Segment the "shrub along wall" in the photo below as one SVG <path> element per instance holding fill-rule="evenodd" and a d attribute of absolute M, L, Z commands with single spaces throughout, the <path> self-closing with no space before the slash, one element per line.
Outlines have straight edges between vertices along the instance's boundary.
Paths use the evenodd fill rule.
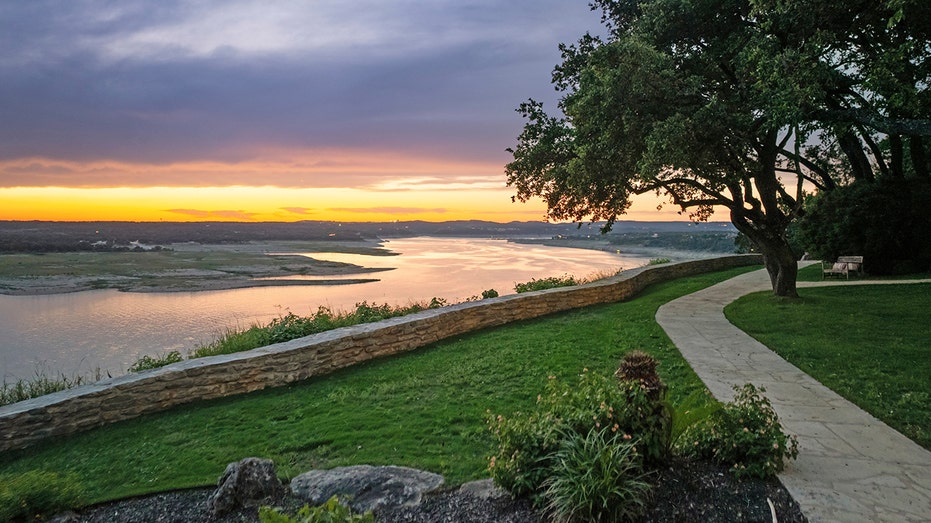
<path fill-rule="evenodd" d="M 234 395 L 282 385 L 320 375 L 367 360 L 412 350 L 464 333 L 586 306 L 621 301 L 630 298 L 651 284 L 706 272 L 762 263 L 759 255 L 740 255 L 645 267 L 623 272 L 616 276 L 581 286 L 552 289 L 453 305 L 378 322 L 347 327 L 235 354 L 194 359 L 143 372 L 130 374 L 0 407 L 0 452 L 26 447 L 46 438 L 69 435 L 98 426 L 168 409 L 185 403 Z"/>

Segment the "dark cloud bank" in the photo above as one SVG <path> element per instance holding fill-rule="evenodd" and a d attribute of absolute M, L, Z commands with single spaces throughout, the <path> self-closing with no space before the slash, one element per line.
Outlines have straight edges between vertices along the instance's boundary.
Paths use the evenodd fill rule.
<path fill-rule="evenodd" d="M 313 2 L 284 4 L 246 1 L 200 3 L 84 0 L 67 2 L 31 0 L 0 5 L 0 129 L 0 161 L 39 156 L 74 161 L 109 160 L 155 164 L 199 160 L 231 162 L 251 160 L 268 147 L 291 149 L 328 147 L 391 150 L 463 160 L 505 159 L 504 148 L 513 144 L 522 122 L 513 109 L 527 97 L 553 101 L 556 96 L 549 84 L 550 71 L 559 59 L 557 44 L 599 29 L 597 16 L 580 0 L 514 1 L 379 1 Z"/>

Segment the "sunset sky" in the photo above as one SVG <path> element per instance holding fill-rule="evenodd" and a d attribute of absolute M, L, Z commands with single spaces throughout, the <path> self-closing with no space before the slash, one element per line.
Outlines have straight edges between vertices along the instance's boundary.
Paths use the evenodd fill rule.
<path fill-rule="evenodd" d="M 365 221 L 483 219 L 500 222 L 543 219 L 543 203 L 512 204 L 503 169 L 523 122 L 514 109 L 527 98 L 539 99 L 552 109 L 558 96 L 550 84 L 550 73 L 559 60 L 558 42 L 573 42 L 587 31 L 600 32 L 599 16 L 582 0 L 213 0 L 191 1 L 169 0 L 31 0 L 0 3 L 0 220 L 199 220 L 274 221 L 313 220 Z M 645 198 L 637 202 L 628 219 L 683 220 L 670 205 L 656 212 L 657 199 Z"/>

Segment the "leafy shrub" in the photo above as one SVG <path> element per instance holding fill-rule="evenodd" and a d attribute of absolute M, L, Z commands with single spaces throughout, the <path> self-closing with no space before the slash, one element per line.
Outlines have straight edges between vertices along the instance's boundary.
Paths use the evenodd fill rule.
<path fill-rule="evenodd" d="M 159 368 L 174 363 L 182 361 L 184 359 L 178 351 L 170 351 L 158 356 L 153 357 L 146 355 L 139 359 L 132 365 L 128 369 L 129 372 L 139 372 L 150 369 Z"/>
<path fill-rule="evenodd" d="M 648 265 L 651 266 L 671 263 L 671 260 L 668 258 L 663 257 L 659 258 L 653 258 L 649 260 Z"/>
<path fill-rule="evenodd" d="M 16 521 L 39 520 L 59 512 L 79 506 L 84 494 L 84 490 L 80 483 L 72 476 L 63 476 L 54 472 L 36 471 L 30 471 L 19 474 L 0 476 L 0 521 Z"/>
<path fill-rule="evenodd" d="M 552 459 L 551 455 L 558 449 L 560 432 L 549 417 L 542 413 L 526 415 L 518 412 L 509 419 L 500 415 L 488 422 L 498 445 L 497 454 L 491 457 L 489 463 L 489 471 L 495 483 L 516 497 L 530 496 L 536 503 L 541 502 L 538 493 L 548 475 Z"/>
<path fill-rule="evenodd" d="M 495 290 L 493 289 L 489 289 L 482 292 L 482 299 L 486 299 L 499 297 L 499 293 Z"/>
<path fill-rule="evenodd" d="M 373 514 L 369 512 L 362 514 L 353 514 L 349 508 L 339 503 L 337 496 L 333 496 L 323 505 L 312 508 L 306 505 L 300 509 L 295 517 L 283 514 L 277 509 L 265 506 L 259 508 L 259 520 L 263 523 L 366 523 L 375 521 Z"/>
<path fill-rule="evenodd" d="M 766 389 L 758 389 L 751 384 L 747 384 L 742 387 L 734 387 L 736 393 L 734 401 L 725 405 L 702 423 L 691 428 L 684 438 L 683 451 L 687 454 L 730 466 L 737 477 L 750 476 L 764 478 L 773 476 L 784 469 L 784 459 L 795 459 L 798 453 L 796 438 L 785 434 L 776 414 L 769 401 L 762 394 Z"/>
<path fill-rule="evenodd" d="M 713 399 L 706 390 L 699 390 L 693 392 L 671 410 L 671 422 L 668 453 L 672 453 L 686 435 L 696 426 L 703 423 L 723 407 L 721 403 Z"/>
<path fill-rule="evenodd" d="M 605 429 L 626 440 L 637 439 L 639 453 L 646 465 L 653 465 L 663 461 L 667 456 L 670 421 L 668 411 L 661 401 L 650 399 L 640 383 L 629 381 L 619 381 L 584 370 L 575 386 L 561 383 L 553 377 L 548 380 L 544 393 L 540 394 L 534 409 L 528 414 L 518 412 L 509 418 L 500 415 L 489 418 L 489 425 L 498 446 L 497 453 L 490 459 L 489 470 L 496 483 L 516 496 L 530 495 L 538 505 L 542 502 L 543 483 L 552 475 L 556 454 L 567 435 L 575 434 L 585 436 L 593 430 Z"/>
<path fill-rule="evenodd" d="M 561 446 L 553 457 L 554 463 L 550 475 L 544 482 L 547 511 L 558 521 L 598 522 L 603 521 L 611 522 L 632 519 L 642 513 L 651 488 L 650 484 L 644 481 L 641 459 L 637 452 L 634 441 L 625 440 L 624 436 L 605 427 L 599 430 L 591 430 L 586 435 L 570 432 L 561 438 Z"/>
<path fill-rule="evenodd" d="M 798 221 L 797 234 L 804 247 L 815 257 L 834 261 L 839 255 L 864 255 L 865 270 L 872 274 L 892 274 L 924 271 L 931 267 L 931 242 L 926 241 L 931 234 L 931 217 L 926 210 L 927 202 L 931 200 L 931 182 L 913 179 L 858 182 L 820 194 L 810 199 L 806 206 L 806 214 Z"/>
<path fill-rule="evenodd" d="M 565 275 L 561 277 L 551 277 L 540 279 L 532 279 L 528 282 L 515 284 L 515 292 L 522 293 L 554 288 L 579 285 L 580 282 L 570 275 Z"/>

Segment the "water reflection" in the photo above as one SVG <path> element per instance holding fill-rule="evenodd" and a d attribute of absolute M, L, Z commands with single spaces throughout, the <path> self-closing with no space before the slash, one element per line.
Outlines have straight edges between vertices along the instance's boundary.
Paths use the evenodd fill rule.
<path fill-rule="evenodd" d="M 313 258 L 395 270 L 348 276 L 380 279 L 376 282 L 360 284 L 269 287 L 184 293 L 126 293 L 108 290 L 41 296 L 0 296 L 0 379 L 11 380 L 32 375 L 39 365 L 52 372 L 88 373 L 98 368 L 120 374 L 140 356 L 170 350 L 187 351 L 229 329 L 263 323 L 283 313 L 310 314 L 322 305 L 335 309 L 352 308 L 356 302 L 403 304 L 439 297 L 453 303 L 481 294 L 483 290 L 496 289 L 501 295 L 512 293 L 515 282 L 566 274 L 580 276 L 645 265 L 647 259 L 594 251 L 510 243 L 500 240 L 430 238 L 394 239 L 385 246 L 400 256 L 377 256 L 337 253 L 302 253 Z"/>

